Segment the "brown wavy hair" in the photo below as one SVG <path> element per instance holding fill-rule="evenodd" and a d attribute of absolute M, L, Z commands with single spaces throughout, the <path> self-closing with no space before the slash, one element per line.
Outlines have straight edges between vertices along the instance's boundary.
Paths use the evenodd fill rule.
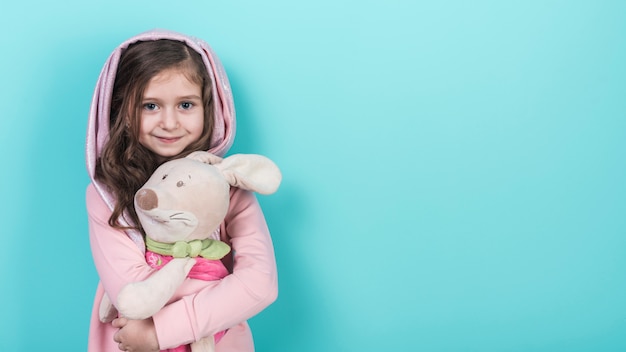
<path fill-rule="evenodd" d="M 209 150 L 214 121 L 212 87 L 211 80 L 200 54 L 182 42 L 164 39 L 152 41 L 143 41 L 132 44 L 122 53 L 117 70 L 113 89 L 110 116 L 109 138 L 96 165 L 95 178 L 107 187 L 117 200 L 108 222 L 110 226 L 119 229 L 138 229 L 143 233 L 133 203 L 135 193 L 144 184 L 159 165 L 165 161 L 185 156 L 195 150 Z M 143 95 L 151 79 L 163 71 L 172 68 L 180 69 L 190 81 L 201 85 L 205 119 L 203 133 L 199 139 L 185 148 L 180 154 L 169 158 L 162 158 L 139 143 L 139 135 Z M 119 217 L 124 217 L 130 226 L 123 226 Z"/>

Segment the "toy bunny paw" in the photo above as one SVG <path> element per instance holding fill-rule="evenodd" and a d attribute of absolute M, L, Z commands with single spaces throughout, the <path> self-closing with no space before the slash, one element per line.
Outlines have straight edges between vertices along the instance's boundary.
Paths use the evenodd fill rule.
<path fill-rule="evenodd" d="M 106 293 L 105 293 L 101 301 L 99 309 L 99 320 L 103 323 L 108 323 L 114 320 L 118 315 L 118 311 L 114 306 Z"/>

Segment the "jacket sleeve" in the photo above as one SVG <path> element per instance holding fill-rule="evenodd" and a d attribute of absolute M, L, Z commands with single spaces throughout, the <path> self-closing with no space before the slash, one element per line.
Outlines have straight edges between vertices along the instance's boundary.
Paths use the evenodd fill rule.
<path fill-rule="evenodd" d="M 86 198 L 86 203 L 88 218 L 90 242 L 94 263 L 103 287 L 111 300 L 115 304 L 118 293 L 127 283 L 144 280 L 154 271 L 147 264 L 140 249 L 128 236 L 125 232 L 115 229 L 108 225 L 108 221 L 111 211 L 104 202 L 93 185 L 87 187 Z"/>
<path fill-rule="evenodd" d="M 277 299 L 278 290 L 276 265 L 273 246 L 268 228 L 262 211 L 254 194 L 250 192 L 234 188 L 231 194 L 230 208 L 221 229 L 230 240 L 234 255 L 233 272 L 215 285 L 202 289 L 195 293 L 187 295 L 165 307 L 153 317 L 161 349 L 169 348 L 185 344 L 234 326 L 256 315 Z"/>

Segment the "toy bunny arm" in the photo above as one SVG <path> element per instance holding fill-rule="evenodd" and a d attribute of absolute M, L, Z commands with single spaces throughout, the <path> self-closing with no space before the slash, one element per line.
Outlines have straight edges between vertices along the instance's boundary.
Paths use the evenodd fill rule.
<path fill-rule="evenodd" d="M 188 258 L 175 258 L 169 262 L 160 270 L 155 272 L 148 278 L 142 281 L 130 283 L 123 287 L 117 297 L 117 308 L 112 304 L 106 292 L 101 302 L 99 310 L 100 320 L 103 322 L 110 322 L 117 317 L 118 313 L 127 318 L 132 319 L 144 319 L 149 317 L 156 313 L 168 302 L 185 279 L 195 262 L 195 260 Z"/>
<path fill-rule="evenodd" d="M 271 238 L 261 209 L 253 193 L 234 188 L 231 194 L 231 205 L 222 232 L 226 232 L 231 239 L 231 245 L 235 253 L 233 273 L 227 276 L 214 286 L 198 291 L 166 306 L 153 316 L 160 347 L 175 346 L 180 340 L 195 341 L 202 337 L 211 335 L 218 331 L 230 328 L 252 317 L 264 309 L 276 299 L 278 290 L 276 266 Z M 167 322 L 178 321 L 174 331 Z"/>
<path fill-rule="evenodd" d="M 195 260 L 190 258 L 174 258 L 159 270 L 155 272 L 148 278 L 144 280 L 127 284 L 119 293 L 117 297 L 117 309 L 122 316 L 132 319 L 144 319 L 153 315 L 157 312 L 169 301 L 180 286 L 195 263 Z"/>

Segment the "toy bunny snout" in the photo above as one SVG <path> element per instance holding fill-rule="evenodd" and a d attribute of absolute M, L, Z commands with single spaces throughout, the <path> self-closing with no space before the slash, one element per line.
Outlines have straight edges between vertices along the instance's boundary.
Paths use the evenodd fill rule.
<path fill-rule="evenodd" d="M 158 207 L 158 198 L 157 194 L 153 191 L 149 189 L 142 189 L 138 191 L 135 197 L 136 203 L 138 207 L 144 210 L 150 210 Z"/>

